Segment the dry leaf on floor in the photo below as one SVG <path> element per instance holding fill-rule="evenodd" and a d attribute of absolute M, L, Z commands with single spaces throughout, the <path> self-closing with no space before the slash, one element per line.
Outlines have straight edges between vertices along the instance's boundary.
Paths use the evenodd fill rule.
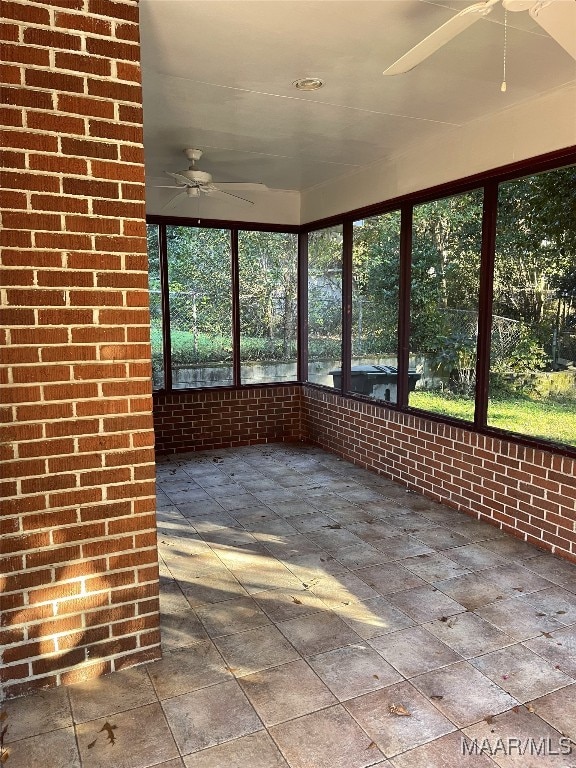
<path fill-rule="evenodd" d="M 369 745 L 368 745 L 366 749 L 370 749 L 377 748 L 377 744 L 373 741 L 371 741 Z"/>
<path fill-rule="evenodd" d="M 411 716 L 412 713 L 403 705 L 394 703 L 389 706 L 389 713 L 398 716 Z"/>
<path fill-rule="evenodd" d="M 526 709 L 531 713 L 535 713 L 536 710 L 532 704 L 526 704 Z"/>
<path fill-rule="evenodd" d="M 443 695 L 431 695 L 429 698 L 432 700 L 441 700 L 444 698 Z"/>
<path fill-rule="evenodd" d="M 300 605 L 302 604 L 302 601 L 297 598 L 293 596 L 292 595 L 292 599 L 293 603 Z"/>
<path fill-rule="evenodd" d="M 494 721 L 494 715 L 489 715 L 484 718 L 484 719 L 487 724 L 492 724 Z"/>
<path fill-rule="evenodd" d="M 106 721 L 100 731 L 101 732 L 105 731 L 110 744 L 114 744 L 116 740 L 115 736 L 113 731 L 118 727 L 109 723 Z"/>

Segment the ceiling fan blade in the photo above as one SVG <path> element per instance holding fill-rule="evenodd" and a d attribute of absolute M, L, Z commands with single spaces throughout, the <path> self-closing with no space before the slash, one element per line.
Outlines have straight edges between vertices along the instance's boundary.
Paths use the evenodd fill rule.
<path fill-rule="evenodd" d="M 550 0 L 546 2 L 536 2 L 529 10 L 530 16 L 562 47 L 576 60 L 576 0 Z"/>
<path fill-rule="evenodd" d="M 406 73 L 412 69 L 477 21 L 491 12 L 492 8 L 499 0 L 487 0 L 487 2 L 477 3 L 466 8 L 458 13 L 429 35 L 395 62 L 382 73 L 387 76 Z"/>
<path fill-rule="evenodd" d="M 166 171 L 165 172 L 166 174 L 173 178 L 181 184 L 188 186 L 196 186 L 192 181 L 185 176 L 181 175 L 182 174 Z"/>
<path fill-rule="evenodd" d="M 181 190 L 183 189 L 183 185 L 153 185 L 154 188 L 163 188 L 177 190 Z"/>
<path fill-rule="evenodd" d="M 215 190 L 210 190 L 209 194 L 220 194 L 230 196 L 234 198 L 242 201 L 249 204 L 254 205 L 254 201 L 249 200 L 247 199 L 223 190 L 219 189 L 213 189 Z"/>
<path fill-rule="evenodd" d="M 226 190 L 245 191 L 265 191 L 269 189 L 265 184 L 261 183 L 251 183 L 229 182 L 214 182 L 217 188 L 225 188 Z"/>
<path fill-rule="evenodd" d="M 166 204 L 162 208 L 162 210 L 168 210 L 174 208 L 182 197 L 187 196 L 187 190 L 184 190 L 174 197 Z"/>

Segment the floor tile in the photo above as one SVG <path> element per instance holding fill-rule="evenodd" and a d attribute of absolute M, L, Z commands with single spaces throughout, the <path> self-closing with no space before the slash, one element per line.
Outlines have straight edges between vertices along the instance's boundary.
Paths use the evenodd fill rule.
<path fill-rule="evenodd" d="M 576 594 L 575 594 L 558 586 L 554 586 L 548 589 L 541 590 L 538 592 L 526 595 L 522 598 L 539 612 L 543 612 L 564 624 L 568 625 L 576 622 Z"/>
<path fill-rule="evenodd" d="M 487 580 L 493 582 L 502 590 L 507 590 L 510 595 L 519 595 L 533 592 L 553 586 L 552 582 L 525 567 L 518 565 L 509 565 L 485 570 L 483 574 Z"/>
<path fill-rule="evenodd" d="M 198 516 L 203 516 L 214 513 L 218 514 L 227 508 L 222 502 L 224 500 L 218 501 L 211 500 L 209 501 L 205 501 L 193 502 L 179 505 L 178 510 L 188 519 L 192 519 Z"/>
<path fill-rule="evenodd" d="M 402 563 L 388 563 L 371 567 L 365 568 L 355 571 L 356 576 L 360 578 L 379 593 L 385 595 L 403 590 L 425 585 L 425 581 L 417 575 L 402 565 L 410 561 L 402 561 Z"/>
<path fill-rule="evenodd" d="M 530 712 L 524 707 L 518 707 L 491 718 L 489 722 L 482 721 L 464 730 L 470 741 L 468 746 L 473 748 L 476 743 L 479 749 L 483 743 L 494 749 L 492 758 L 497 765 L 504 768 L 568 768 L 574 759 L 560 754 L 551 754 L 552 751 L 560 752 L 560 735 L 535 713 Z M 519 748 L 506 749 L 512 739 L 524 747 L 522 755 Z M 500 743 L 504 748 L 497 749 Z"/>
<path fill-rule="evenodd" d="M 507 560 L 494 552 L 484 547 L 479 543 L 472 543 L 464 546 L 449 550 L 444 554 L 463 568 L 473 571 L 475 571 L 507 565 Z"/>
<path fill-rule="evenodd" d="M 513 646 L 480 656 L 469 662 L 476 668 L 519 701 L 523 703 L 531 700 L 573 683 L 574 679 L 566 675 L 521 644 Z"/>
<path fill-rule="evenodd" d="M 99 718 L 152 703 L 156 701 L 156 694 L 145 667 L 141 666 L 92 679 L 85 682 L 75 684 L 68 687 L 74 721 L 78 723 Z"/>
<path fill-rule="evenodd" d="M 414 625 L 414 621 L 401 611 L 391 605 L 384 596 L 347 605 L 334 606 L 333 610 L 348 626 L 364 639 L 368 639 Z"/>
<path fill-rule="evenodd" d="M 523 643 L 528 648 L 542 656 L 556 668 L 576 679 L 576 626 L 573 625 L 556 631 L 544 633 Z"/>
<path fill-rule="evenodd" d="M 6 752 L 8 756 L 4 764 L 12 768 L 36 768 L 36 766 L 43 768 L 80 768 L 80 759 L 72 726 L 23 739 L 8 744 Z"/>
<path fill-rule="evenodd" d="M 370 517 L 366 520 L 357 522 L 346 525 L 351 531 L 365 542 L 370 542 L 394 537 L 400 535 L 400 531 L 389 523 L 386 519 L 382 520 L 375 517 Z"/>
<path fill-rule="evenodd" d="M 298 659 L 298 654 L 277 628 L 269 626 L 216 639 L 215 643 L 227 662 L 228 667 L 236 677 L 242 676 Z M 304 621 L 307 619 L 298 619 L 295 621 Z"/>
<path fill-rule="evenodd" d="M 282 537 L 276 540 L 268 540 L 263 544 L 272 556 L 279 558 L 283 561 L 299 556 L 307 554 L 316 553 L 322 550 L 307 536 L 303 534 L 296 534 L 296 535 Z"/>
<path fill-rule="evenodd" d="M 457 533 L 466 537 L 469 541 L 478 542 L 490 540 L 503 539 L 510 538 L 505 533 L 496 526 L 464 515 L 458 515 L 456 519 L 450 520 L 450 529 Z"/>
<path fill-rule="evenodd" d="M 287 764 L 269 735 L 263 731 L 261 731 L 188 755 L 184 757 L 184 764 L 186 768 L 246 768 L 288 768 Z"/>
<path fill-rule="evenodd" d="M 165 653 L 162 659 L 147 665 L 149 675 L 160 700 L 192 691 L 203 687 L 221 682 L 231 677 L 231 673 L 227 670 L 221 657 L 212 643 L 208 641 L 191 647 L 169 653 Z"/>
<path fill-rule="evenodd" d="M 284 564 L 273 558 L 259 558 L 254 565 L 233 569 L 234 576 L 249 595 L 254 595 L 260 592 L 275 588 L 302 589 L 302 582 Z"/>
<path fill-rule="evenodd" d="M 458 662 L 452 665 L 412 678 L 411 681 L 423 695 L 432 700 L 437 708 L 460 728 L 506 710 L 518 704 L 517 701 L 467 662 Z"/>
<path fill-rule="evenodd" d="M 453 663 L 461 660 L 461 656 L 440 641 L 422 627 L 414 627 L 371 639 L 369 644 L 374 648 L 405 677 L 412 677 Z"/>
<path fill-rule="evenodd" d="M 416 538 L 425 544 L 439 551 L 450 549 L 468 544 L 469 540 L 465 537 L 446 528 L 438 527 L 420 531 Z"/>
<path fill-rule="evenodd" d="M 387 757 L 391 757 L 428 742 L 455 730 L 455 726 L 407 681 L 362 696 L 345 703 L 346 708 Z M 394 713 L 394 709 L 400 706 L 409 712 L 410 716 L 402 716 Z"/>
<path fill-rule="evenodd" d="M 315 514 L 318 510 L 316 504 L 309 501 L 303 501 L 296 496 L 292 500 L 286 501 L 265 502 L 274 512 L 282 517 L 289 519 L 295 516 L 300 516 L 310 514 Z"/>
<path fill-rule="evenodd" d="M 437 620 L 424 625 L 427 630 L 463 657 L 469 658 L 515 643 L 514 639 L 477 615 L 467 612 Z"/>
<path fill-rule="evenodd" d="M 276 541 L 280 538 L 287 536 L 292 536 L 297 535 L 298 531 L 289 523 L 284 519 L 276 516 L 273 518 L 267 518 L 263 520 L 245 519 L 242 522 L 243 526 L 261 543 L 264 545 L 269 541 Z"/>
<path fill-rule="evenodd" d="M 533 571 L 552 582 L 568 589 L 573 592 L 576 592 L 576 566 L 566 561 L 547 554 L 542 554 L 525 562 L 525 567 Z"/>
<path fill-rule="evenodd" d="M 509 561 L 516 561 L 521 562 L 539 555 L 539 551 L 533 546 L 517 539 L 510 537 L 502 538 L 484 541 L 482 544 L 483 548 L 490 550 L 499 556 Z"/>
<path fill-rule="evenodd" d="M 508 596 L 508 592 L 503 590 L 496 584 L 486 579 L 484 572 L 469 573 L 456 578 L 439 581 L 434 583 L 435 587 L 471 611 L 490 603 Z"/>
<path fill-rule="evenodd" d="M 321 530 L 335 524 L 333 519 L 319 512 L 315 511 L 305 515 L 299 515 L 290 517 L 290 525 L 294 527 L 298 533 L 306 533 Z"/>
<path fill-rule="evenodd" d="M 162 703 L 172 733 L 180 751 L 183 755 L 220 744 L 262 729 L 262 724 L 256 713 L 241 690 L 236 681 L 229 681 L 168 699 Z"/>
<path fill-rule="evenodd" d="M 197 609 L 197 614 L 209 635 L 213 638 L 252 629 L 269 624 L 270 620 L 253 599 L 249 597 L 244 597 L 226 601 Z"/>
<path fill-rule="evenodd" d="M 342 620 L 332 613 L 326 612 L 311 615 L 279 623 L 278 627 L 282 633 L 297 650 L 301 654 L 307 656 L 320 653 L 354 643 L 360 642 L 361 638 L 346 625 Z"/>
<path fill-rule="evenodd" d="M 285 564 L 301 581 L 306 582 L 315 577 L 322 576 L 328 574 L 344 574 L 349 572 L 348 568 L 340 563 L 335 556 L 321 550 L 316 552 L 297 556 L 285 560 Z"/>
<path fill-rule="evenodd" d="M 384 562 L 385 558 L 381 552 L 374 547 L 367 543 L 364 543 L 359 545 L 355 545 L 341 549 L 335 555 L 338 561 L 352 570 L 363 568 L 380 564 Z"/>
<path fill-rule="evenodd" d="M 544 632 L 550 632 L 563 626 L 558 620 L 529 605 L 522 598 L 508 598 L 480 608 L 474 612 L 517 640 L 524 640 L 538 635 Z"/>
<path fill-rule="evenodd" d="M 537 715 L 543 719 L 553 727 L 564 735 L 576 742 L 576 682 L 570 686 L 548 694 L 531 702 L 531 705 Z"/>
<path fill-rule="evenodd" d="M 199 642 L 206 640 L 208 636 L 193 609 L 188 605 L 184 609 L 170 611 L 162 608 L 162 599 L 161 602 L 161 612 L 160 616 L 161 628 L 161 641 L 163 649 L 172 650 L 193 645 Z"/>
<path fill-rule="evenodd" d="M 334 610 L 343 605 L 347 605 L 372 598 L 379 597 L 379 593 L 376 591 L 357 575 L 352 573 L 336 575 L 330 575 L 314 579 L 310 584 L 311 591 L 325 603 L 327 607 Z"/>
<path fill-rule="evenodd" d="M 423 554 L 431 554 L 435 550 L 414 537 L 409 535 L 404 534 L 387 539 L 383 539 L 377 542 L 373 542 L 373 546 L 381 552 L 386 557 L 386 561 L 390 562 L 416 556 Z"/>
<path fill-rule="evenodd" d="M 400 609 L 418 623 L 422 623 L 446 616 L 450 616 L 465 611 L 465 608 L 432 586 L 424 586 L 406 590 L 389 595 L 387 599 L 396 607 Z"/>
<path fill-rule="evenodd" d="M 355 644 L 310 657 L 309 663 L 322 680 L 340 701 L 347 700 L 402 680 L 402 676 L 389 664 L 374 649 L 367 645 Z"/>
<path fill-rule="evenodd" d="M 229 570 L 224 568 L 215 570 L 188 580 L 185 584 L 181 583 L 183 592 L 191 608 L 197 608 L 229 600 L 235 597 L 247 596 L 247 592 Z"/>
<path fill-rule="evenodd" d="M 217 503 L 225 510 L 233 513 L 234 510 L 245 509 L 249 509 L 258 506 L 258 500 L 254 495 L 245 493 L 238 493 L 223 497 L 219 497 Z"/>
<path fill-rule="evenodd" d="M 362 544 L 362 540 L 349 530 L 343 527 L 335 528 L 341 524 L 332 522 L 333 527 L 320 530 L 312 531 L 307 534 L 308 538 L 320 548 L 333 554 L 346 547 Z"/>
<path fill-rule="evenodd" d="M 292 768 L 365 768 L 381 761 L 384 757 L 378 748 L 343 708 L 338 705 L 270 728 L 270 733 Z"/>
<path fill-rule="evenodd" d="M 448 734 L 422 746 L 416 748 L 397 756 L 391 761 L 394 768 L 494 768 L 495 764 L 487 755 L 468 755 L 463 748 L 462 742 L 463 738 L 460 732 Z"/>
<path fill-rule="evenodd" d="M 68 695 L 68 689 L 63 687 L 37 692 L 28 696 L 9 700 L 2 702 L 2 708 L 6 714 L 6 718 L 2 723 L 2 728 L 7 728 L 4 738 L 6 743 L 34 736 L 67 727 L 72 725 L 72 715 Z"/>
<path fill-rule="evenodd" d="M 292 719 L 335 704 L 338 702 L 327 687 L 302 659 L 243 677 L 239 681 L 242 688 L 265 725 L 269 726 Z"/>
<path fill-rule="evenodd" d="M 115 714 L 106 718 L 101 718 L 82 723 L 76 726 L 77 739 L 83 768 L 110 768 L 111 764 L 118 768 L 143 768 L 178 757 L 178 751 L 159 703 Z"/>
<path fill-rule="evenodd" d="M 326 611 L 327 607 L 320 599 L 309 590 L 300 585 L 299 589 L 280 588 L 267 591 L 261 591 L 254 594 L 254 599 L 271 620 L 275 622 L 284 621 L 320 611 Z"/>

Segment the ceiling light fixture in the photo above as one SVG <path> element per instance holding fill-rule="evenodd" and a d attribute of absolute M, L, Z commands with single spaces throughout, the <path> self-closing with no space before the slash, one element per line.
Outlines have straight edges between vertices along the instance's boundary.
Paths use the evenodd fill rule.
<path fill-rule="evenodd" d="M 299 90 L 310 91 L 314 91 L 319 89 L 324 86 L 324 82 L 320 78 L 310 77 L 296 79 L 292 84 L 295 88 Z"/>

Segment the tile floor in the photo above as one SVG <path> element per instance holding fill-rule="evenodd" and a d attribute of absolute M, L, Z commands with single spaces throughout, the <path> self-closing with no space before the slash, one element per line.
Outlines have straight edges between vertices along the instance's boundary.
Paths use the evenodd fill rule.
<path fill-rule="evenodd" d="M 576 568 L 479 522 L 413 494 L 393 483 L 309 446 L 272 445 L 174 456 L 158 463 L 158 504 L 163 660 L 95 680 L 7 702 L 8 768 L 361 768 L 368 766 L 420 768 L 576 766 L 576 743 L 570 756 L 562 735 L 576 740 Z M 484 747 L 483 754 L 463 754 L 462 739 L 468 737 L 468 750 Z"/>

